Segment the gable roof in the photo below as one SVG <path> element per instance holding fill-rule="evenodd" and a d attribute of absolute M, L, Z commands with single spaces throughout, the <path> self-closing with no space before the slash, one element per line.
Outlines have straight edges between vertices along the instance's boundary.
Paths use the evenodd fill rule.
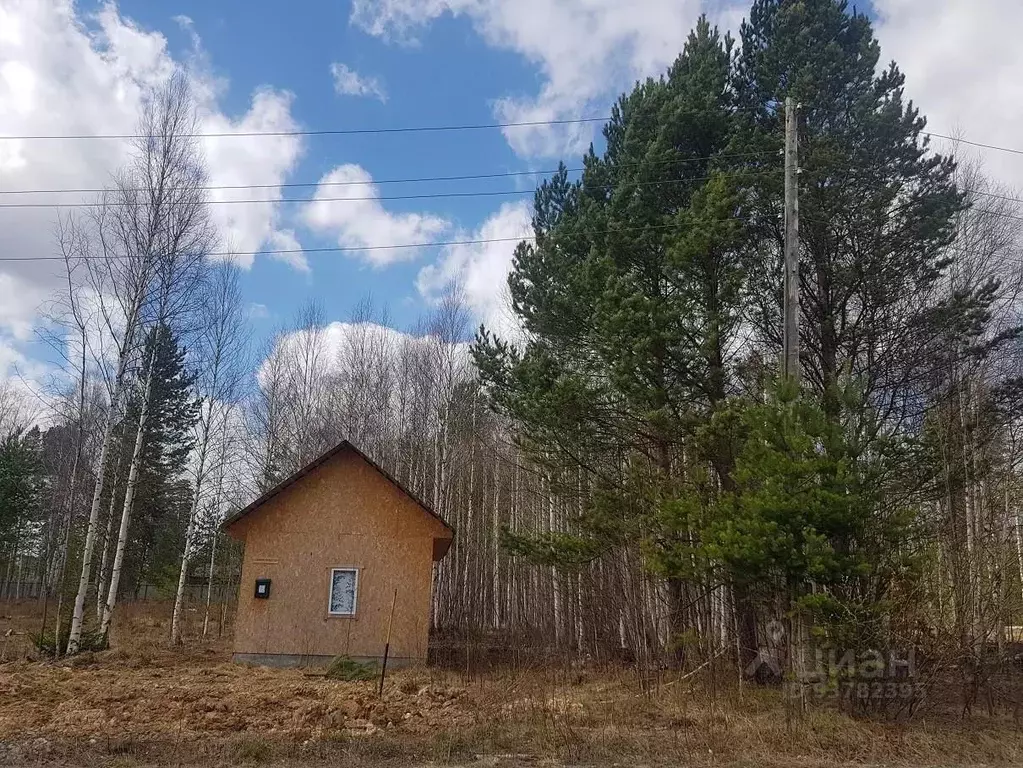
<path fill-rule="evenodd" d="M 266 492 L 242 509 L 225 519 L 220 528 L 225 530 L 322 465 L 345 450 L 351 450 L 424 511 L 443 525 L 454 536 L 454 529 L 437 513 L 432 508 L 354 445 L 347 440 L 343 441 L 288 477 Z"/>

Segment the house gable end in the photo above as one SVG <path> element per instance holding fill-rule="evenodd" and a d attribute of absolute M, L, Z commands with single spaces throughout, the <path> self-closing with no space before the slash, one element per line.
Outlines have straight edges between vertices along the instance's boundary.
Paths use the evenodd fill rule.
<path fill-rule="evenodd" d="M 342 443 L 281 483 L 225 522 L 223 527 L 231 536 L 248 540 L 254 531 L 260 536 L 307 535 L 368 535 L 386 538 L 430 537 L 434 540 L 433 557 L 440 560 L 450 545 L 453 531 L 442 519 L 350 443 Z"/>

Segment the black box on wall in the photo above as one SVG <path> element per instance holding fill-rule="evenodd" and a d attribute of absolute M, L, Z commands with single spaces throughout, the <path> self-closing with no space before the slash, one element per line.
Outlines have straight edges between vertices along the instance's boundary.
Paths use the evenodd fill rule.
<path fill-rule="evenodd" d="M 270 595 L 271 583 L 271 579 L 267 578 L 258 578 L 255 582 L 255 591 L 254 596 L 258 599 L 268 599 Z"/>

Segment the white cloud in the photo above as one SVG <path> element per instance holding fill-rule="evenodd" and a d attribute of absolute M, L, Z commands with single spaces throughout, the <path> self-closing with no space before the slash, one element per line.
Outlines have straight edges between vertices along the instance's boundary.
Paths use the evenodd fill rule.
<path fill-rule="evenodd" d="M 13 340 L 0 334 L 0 437 L 8 428 L 38 424 L 45 427 L 52 415 L 54 403 L 52 393 L 46 391 L 41 383 L 52 378 L 63 376 L 62 372 L 28 358 L 18 350 Z"/>
<path fill-rule="evenodd" d="M 163 35 L 143 29 L 121 15 L 113 4 L 104 4 L 95 15 L 83 15 L 70 0 L 0 0 L 0 124 L 5 134 L 16 136 L 133 133 L 144 89 L 161 84 L 174 70 L 188 72 L 198 101 L 203 132 L 230 132 L 291 129 L 296 126 L 290 114 L 291 96 L 265 88 L 255 94 L 247 111 L 236 119 L 221 112 L 217 99 L 224 85 L 206 71 L 201 55 L 184 64 L 171 58 Z M 129 143 L 120 140 L 8 139 L 0 142 L 0 175 L 4 189 L 54 189 L 93 188 L 104 185 L 126 158 Z M 212 185 L 266 183 L 273 188 L 259 191 L 259 197 L 280 199 L 280 184 L 298 160 L 302 145 L 296 137 L 204 140 Z M 22 256 L 54 255 L 54 209 L 0 209 L 0 252 Z M 269 239 L 277 227 L 274 203 L 254 205 L 217 205 L 212 208 L 224 243 L 249 254 L 238 259 L 247 266 L 252 263 L 251 252 Z M 60 271 L 53 263 L 29 262 L 3 264 L 3 279 L 28 287 L 29 295 L 19 287 L 16 313 L 6 304 L 0 323 L 8 328 L 32 321 L 36 309 L 26 296 L 43 295 L 61 283 Z M 83 202 L 83 195 L 19 195 L 22 202 Z M 251 189 L 243 192 L 211 193 L 214 197 L 253 197 Z"/>
<path fill-rule="evenodd" d="M 335 91 L 340 95 L 365 96 L 375 98 L 384 104 L 387 100 L 387 94 L 381 82 L 378 78 L 370 76 L 364 76 L 342 63 L 336 62 L 331 64 L 330 71 L 333 79 Z"/>
<path fill-rule="evenodd" d="M 416 338 L 391 327 L 372 322 L 361 322 L 357 323 L 334 321 L 323 327 L 322 340 L 325 354 L 329 362 L 328 367 L 331 372 L 335 372 L 343 366 L 344 352 L 355 340 L 363 341 L 368 338 L 390 353 L 398 352 L 402 344 Z M 303 331 L 297 331 L 293 336 L 301 335 Z"/>
<path fill-rule="evenodd" d="M 236 254 L 234 258 L 244 268 L 252 267 L 255 252 L 265 244 L 276 244 L 281 237 L 287 238 L 288 233 L 279 231 L 280 221 L 279 202 L 283 197 L 281 185 L 295 167 L 304 149 L 300 136 L 277 136 L 207 137 L 202 140 L 209 169 L 211 186 L 232 186 L 261 185 L 256 189 L 217 189 L 210 192 L 210 200 L 260 200 L 255 203 L 213 204 L 211 209 L 223 242 Z M 239 119 L 232 119 L 217 111 L 215 103 L 207 105 L 202 115 L 203 133 L 293 132 L 298 126 L 291 114 L 291 94 L 261 87 L 254 95 L 249 110 Z M 307 271 L 309 266 L 303 260 L 290 260 L 297 268 Z"/>
<path fill-rule="evenodd" d="M 176 70 L 188 73 L 198 102 L 202 132 L 286 131 L 295 128 L 289 94 L 267 88 L 256 91 L 246 111 L 238 117 L 225 114 L 218 103 L 227 83 L 211 74 L 196 37 L 188 61 L 175 61 L 162 34 L 144 29 L 121 15 L 113 3 L 103 4 L 95 14 L 84 14 L 72 0 L 0 0 L 0 127 L 8 136 L 130 134 L 136 127 L 140 100 L 146 88 L 157 86 Z M 267 198 L 272 202 L 212 206 L 224 248 L 235 248 L 241 265 L 252 265 L 252 252 L 278 236 L 279 185 L 297 162 L 303 148 L 299 137 L 204 138 L 211 185 L 269 184 L 270 189 L 210 192 L 215 199 Z M 129 145 L 123 140 L 7 139 L 0 141 L 0 185 L 6 190 L 97 188 L 103 186 L 126 158 Z M 0 331 L 25 341 L 47 296 L 63 287 L 62 262 L 23 261 L 0 263 Z M 23 257 L 57 255 L 54 232 L 57 213 L 54 209 L 0 209 L 0 254 Z M 88 202 L 86 195 L 48 193 L 18 196 L 19 202 Z"/>
<path fill-rule="evenodd" d="M 393 247 L 405 244 L 428 242 L 450 228 L 450 223 L 441 217 L 422 213 L 393 213 L 386 210 L 381 201 L 378 187 L 372 183 L 372 176 L 359 165 L 347 164 L 335 168 L 321 178 L 312 202 L 305 204 L 302 214 L 303 221 L 313 230 L 334 237 L 340 247 L 360 249 L 374 247 L 378 249 L 357 251 L 358 257 L 375 266 L 382 266 L 399 261 L 415 259 L 421 249 Z"/>
<path fill-rule="evenodd" d="M 270 254 L 273 259 L 278 260 L 290 265 L 297 271 L 309 274 L 311 270 L 305 255 L 301 250 L 301 245 L 297 239 L 293 230 L 288 230 L 279 230 L 272 233 L 269 242 L 273 249 L 280 252 Z"/>
<path fill-rule="evenodd" d="M 286 361 L 283 370 L 285 376 L 297 374 L 299 366 L 304 365 L 308 359 L 313 359 L 319 373 L 331 375 L 343 371 L 343 353 L 353 340 L 362 336 L 371 338 L 389 353 L 396 352 L 402 344 L 416 338 L 390 327 L 371 322 L 349 322 L 333 321 L 314 331 L 306 329 L 293 330 L 276 337 L 272 348 L 257 370 L 256 379 L 261 386 L 265 385 L 270 375 L 270 359 L 275 358 Z M 311 358 L 304 353 L 306 349 L 314 339 L 316 353 Z"/>
<path fill-rule="evenodd" d="M 267 319 L 271 316 L 268 308 L 265 304 L 253 302 L 249 307 L 248 316 L 252 319 Z"/>
<path fill-rule="evenodd" d="M 16 275 L 0 272 L 0 328 L 5 328 L 19 341 L 26 341 L 31 338 L 33 331 L 32 319 L 42 308 L 48 297 L 45 291 L 28 281 Z"/>
<path fill-rule="evenodd" d="M 1023 148 L 1018 128 L 1023 119 L 1023 47 L 1004 43 L 1005 31 L 1023 26 L 1023 3 L 1015 0 L 872 0 L 878 16 L 876 29 L 882 48 L 882 61 L 895 60 L 906 77 L 906 93 L 928 119 L 928 128 L 937 132 L 984 143 Z M 984 158 L 986 172 L 1004 183 L 1023 188 L 1023 157 L 995 151 L 976 152 L 963 146 L 966 154 Z M 934 139 L 933 146 L 940 151 L 948 151 L 952 146 L 946 141 Z"/>
<path fill-rule="evenodd" d="M 0 336 L 0 386 L 2 386 L 5 379 L 12 376 L 18 371 L 19 367 L 26 362 L 24 357 L 15 347 L 10 340 Z"/>
<path fill-rule="evenodd" d="M 531 236 L 531 206 L 525 202 L 507 203 L 484 221 L 477 231 L 457 238 L 467 240 L 489 240 L 494 242 L 448 246 L 437 263 L 426 266 L 418 274 L 417 287 L 421 295 L 430 300 L 437 300 L 453 287 L 459 290 L 478 320 L 505 338 L 516 338 L 519 334 L 519 327 L 511 311 L 507 288 L 507 277 L 510 270 L 515 247 L 521 238 Z"/>
<path fill-rule="evenodd" d="M 324 377 L 347 373 L 353 357 L 371 353 L 375 365 L 386 366 L 408 351 L 425 351 L 441 349 L 454 353 L 458 364 L 467 365 L 469 361 L 469 342 L 460 341 L 449 344 L 430 334 L 409 333 L 372 321 L 347 322 L 333 321 L 314 330 L 300 329 L 287 332 L 276 337 L 267 357 L 261 362 L 256 374 L 257 384 L 265 387 L 272 374 L 273 362 L 280 364 L 277 375 L 286 380 L 311 372 Z M 305 366 L 311 370 L 303 371 Z"/>
<path fill-rule="evenodd" d="M 413 41 L 421 29 L 446 13 L 470 18 L 476 30 L 491 46 L 516 52 L 538 68 L 543 79 L 538 94 L 504 95 L 494 103 L 495 117 L 502 122 L 545 121 L 607 115 L 611 101 L 637 79 L 661 74 L 679 53 L 689 32 L 702 10 L 726 27 L 737 20 L 736 8 L 748 9 L 748 2 L 692 0 L 559 0 L 354 0 L 351 21 L 372 35 L 401 42 Z M 596 124 L 561 126 L 534 126 L 505 129 L 505 137 L 519 155 L 534 157 L 579 153 L 592 138 Z"/>

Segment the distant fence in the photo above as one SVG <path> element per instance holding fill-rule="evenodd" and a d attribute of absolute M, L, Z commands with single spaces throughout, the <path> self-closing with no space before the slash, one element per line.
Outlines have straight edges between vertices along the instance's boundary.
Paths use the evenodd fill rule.
<path fill-rule="evenodd" d="M 0 600 L 23 600 L 40 599 L 44 585 L 38 581 L 22 580 L 0 585 Z M 123 589 L 118 599 L 127 602 L 163 599 L 173 599 L 174 591 L 151 584 L 143 584 L 134 589 Z M 210 601 L 217 603 L 234 600 L 237 595 L 237 585 L 214 584 Z M 204 603 L 206 599 L 207 584 L 190 584 L 185 587 L 185 603 Z"/>

